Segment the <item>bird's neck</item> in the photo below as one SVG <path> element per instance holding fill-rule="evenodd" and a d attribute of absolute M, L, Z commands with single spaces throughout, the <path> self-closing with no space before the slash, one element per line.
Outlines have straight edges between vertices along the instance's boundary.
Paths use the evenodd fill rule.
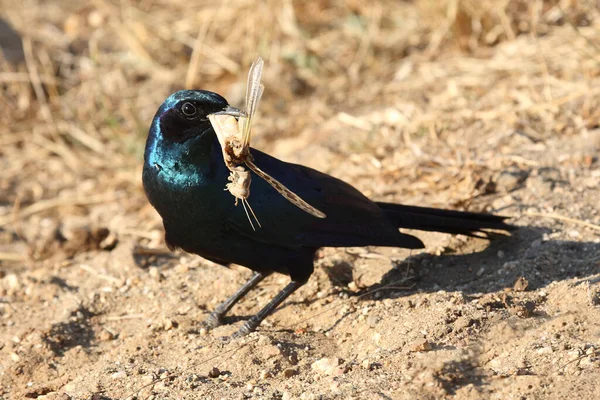
<path fill-rule="evenodd" d="M 182 207 L 180 215 L 186 215 L 187 209 L 191 207 L 195 208 L 207 206 L 211 203 L 211 194 L 217 186 L 213 184 L 218 170 L 218 161 L 216 157 L 220 156 L 220 151 L 216 137 L 213 132 L 209 132 L 181 143 L 165 140 L 159 132 L 151 132 L 146 145 L 143 178 L 144 189 L 150 201 L 163 217 L 167 215 L 175 215 L 179 213 L 173 208 Z M 226 176 L 221 180 L 226 181 Z"/>

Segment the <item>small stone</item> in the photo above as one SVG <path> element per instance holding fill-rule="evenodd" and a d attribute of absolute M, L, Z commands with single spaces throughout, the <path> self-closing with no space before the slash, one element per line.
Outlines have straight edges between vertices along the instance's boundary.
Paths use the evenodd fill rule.
<path fill-rule="evenodd" d="M 541 197 L 551 194 L 555 186 L 555 183 L 547 179 L 542 176 L 535 176 L 528 180 L 528 185 L 527 185 L 536 196 Z"/>
<path fill-rule="evenodd" d="M 17 275 L 13 274 L 7 274 L 3 279 L 7 284 L 8 287 L 14 291 L 15 291 L 21 288 L 21 283 Z"/>
<path fill-rule="evenodd" d="M 174 269 L 176 273 L 181 274 L 186 274 L 189 272 L 190 268 L 188 263 L 179 263 Z"/>
<path fill-rule="evenodd" d="M 172 319 L 166 318 L 163 322 L 163 326 L 164 330 L 168 331 L 178 326 L 178 323 Z"/>
<path fill-rule="evenodd" d="M 524 301 L 526 302 L 521 302 L 512 307 L 511 310 L 514 314 L 521 318 L 528 318 L 532 316 L 533 316 L 535 309 L 535 303 L 531 301 Z"/>
<path fill-rule="evenodd" d="M 344 373 L 344 369 L 340 367 L 340 359 L 336 357 L 331 358 L 323 358 L 314 362 L 311 366 L 312 370 L 320 374 L 325 375 L 337 376 Z"/>
<path fill-rule="evenodd" d="M 414 352 L 426 352 L 432 350 L 432 344 L 428 341 L 426 339 L 422 339 L 415 342 L 411 347 L 411 351 Z"/>
<path fill-rule="evenodd" d="M 283 371 L 283 375 L 285 378 L 289 378 L 293 376 L 298 374 L 298 373 L 297 369 L 293 368 L 288 368 Z"/>
<path fill-rule="evenodd" d="M 15 362 L 16 362 L 20 361 L 20 357 L 17 353 L 13 352 L 10 353 L 10 358 Z"/>
<path fill-rule="evenodd" d="M 582 354 L 582 353 L 578 348 L 577 350 L 573 350 L 568 352 L 567 354 L 568 354 L 570 360 L 574 360 L 579 358 Z"/>
<path fill-rule="evenodd" d="M 151 278 L 158 282 L 162 281 L 163 277 L 162 273 L 160 271 L 157 267 L 150 267 L 149 270 L 149 274 Z"/>
<path fill-rule="evenodd" d="M 379 343 L 381 340 L 381 333 L 379 332 L 375 332 L 372 337 L 372 338 L 375 343 Z"/>
<path fill-rule="evenodd" d="M 265 345 L 262 351 L 264 357 L 268 359 L 280 356 L 281 352 L 280 348 L 275 345 L 271 344 Z"/>
<path fill-rule="evenodd" d="M 526 291 L 527 288 L 529 283 L 528 284 L 528 280 L 525 277 L 521 276 L 516 281 L 513 286 L 513 290 L 517 292 L 521 292 Z"/>
<path fill-rule="evenodd" d="M 118 243 L 118 239 L 115 233 L 111 232 L 99 242 L 98 247 L 103 250 L 112 250 L 116 247 Z"/>
<path fill-rule="evenodd" d="M 256 396 L 257 395 L 259 396 L 263 394 L 263 389 L 262 389 L 259 387 L 254 387 L 252 391 L 252 394 Z"/>
<path fill-rule="evenodd" d="M 115 335 L 111 332 L 109 330 L 103 329 L 100 333 L 98 338 L 99 338 L 100 341 L 110 341 L 115 339 Z"/>
<path fill-rule="evenodd" d="M 357 286 L 356 282 L 353 281 L 348 284 L 348 289 L 352 291 L 353 291 L 353 292 L 358 290 L 358 286 Z"/>
<path fill-rule="evenodd" d="M 379 317 L 372 315 L 367 318 L 367 324 L 372 328 L 376 326 L 379 322 Z"/>
<path fill-rule="evenodd" d="M 119 371 L 112 374 L 111 375 L 111 379 L 123 379 L 127 377 L 127 373 L 124 371 Z"/>
<path fill-rule="evenodd" d="M 220 376 L 221 374 L 220 370 L 216 367 L 213 367 L 208 373 L 208 377 L 212 378 L 216 378 Z"/>
<path fill-rule="evenodd" d="M 293 398 L 292 394 L 290 392 L 286 391 L 284 392 L 283 392 L 282 396 L 282 400 L 292 400 Z"/>
<path fill-rule="evenodd" d="M 259 377 L 263 380 L 271 378 L 272 376 L 270 372 L 266 370 L 262 370 L 264 371 L 261 371 Z"/>
<path fill-rule="evenodd" d="M 528 176 L 528 172 L 515 169 L 515 170 L 504 171 L 497 177 L 495 182 L 497 191 L 504 192 L 509 192 L 514 190 L 520 187 L 522 183 L 526 180 Z"/>

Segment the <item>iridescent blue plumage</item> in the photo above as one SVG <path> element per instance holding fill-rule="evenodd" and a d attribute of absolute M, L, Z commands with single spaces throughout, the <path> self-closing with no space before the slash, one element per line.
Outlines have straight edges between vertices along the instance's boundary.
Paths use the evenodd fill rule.
<path fill-rule="evenodd" d="M 252 287 L 270 273 L 277 272 L 290 276 L 292 282 L 256 316 L 243 326 L 241 334 L 252 330 L 289 295 L 308 280 L 313 271 L 313 259 L 317 249 L 326 246 L 344 247 L 373 245 L 392 246 L 414 249 L 424 247 L 418 238 L 401 233 L 398 228 L 403 227 L 452 233 L 476 234 L 485 229 L 511 229 L 501 217 L 486 215 L 373 202 L 347 183 L 304 166 L 284 162 L 254 149 L 250 150 L 257 165 L 307 202 L 327 214 L 325 219 L 316 218 L 293 205 L 262 179 L 253 174 L 249 201 L 262 225 L 254 232 L 243 209 L 235 206 L 235 200 L 225 188 L 230 171 L 226 168 L 219 143 L 206 115 L 228 108 L 226 100 L 217 94 L 205 91 L 180 91 L 170 96 L 157 111 L 151 126 L 146 146 L 143 179 L 146 194 L 163 219 L 168 244 L 223 264 L 237 263 L 258 272 L 247 285 L 212 314 L 211 325 L 216 324 L 221 316 Z"/>

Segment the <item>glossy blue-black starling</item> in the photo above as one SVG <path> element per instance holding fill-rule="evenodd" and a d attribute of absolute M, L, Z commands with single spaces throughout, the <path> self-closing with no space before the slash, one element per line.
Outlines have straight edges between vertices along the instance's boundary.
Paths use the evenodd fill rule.
<path fill-rule="evenodd" d="M 292 205 L 264 180 L 253 176 L 249 201 L 262 226 L 253 230 L 242 207 L 235 207 L 233 196 L 225 189 L 230 172 L 226 167 L 220 145 L 207 115 L 230 109 L 227 101 L 218 94 L 206 91 L 187 90 L 175 93 L 166 99 L 154 117 L 146 144 L 143 183 L 148 199 L 162 217 L 169 247 L 182 249 L 223 265 L 235 263 L 256 271 L 251 279 L 232 296 L 213 311 L 207 320 L 208 326 L 217 326 L 232 306 L 268 275 L 274 272 L 288 275 L 292 281 L 257 314 L 248 320 L 234 336 L 240 336 L 256 329 L 263 319 L 296 290 L 307 282 L 312 273 L 315 253 L 320 247 L 387 246 L 417 249 L 425 247 L 418 238 L 400 232 L 399 227 L 456 234 L 479 235 L 489 230 L 511 230 L 512 226 L 505 223 L 505 218 L 493 215 L 373 202 L 347 183 L 328 175 L 301 165 L 286 163 L 252 148 L 255 164 L 282 183 L 308 203 L 326 214 L 326 218 L 317 218 Z"/>

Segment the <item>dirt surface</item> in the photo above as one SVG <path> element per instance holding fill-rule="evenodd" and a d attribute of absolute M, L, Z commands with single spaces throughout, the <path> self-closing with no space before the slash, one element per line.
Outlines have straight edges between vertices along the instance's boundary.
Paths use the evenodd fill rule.
<path fill-rule="evenodd" d="M 0 0 L 1 14 L 20 34 L 24 44 L 0 60 L 0 309 L 0 399 L 399 399 L 455 397 L 461 399 L 596 399 L 600 390 L 600 251 L 598 203 L 600 196 L 600 22 L 595 2 L 565 1 L 444 2 L 311 2 L 230 2 L 225 6 L 193 5 L 185 2 L 95 0 L 82 8 L 79 2 L 26 1 L 21 9 Z M 143 145 L 151 117 L 166 95 L 185 86 L 222 92 L 232 104 L 241 105 L 247 68 L 258 53 L 265 57 L 265 92 L 255 130 L 254 146 L 288 161 L 300 162 L 346 180 L 375 200 L 506 214 L 520 227 L 511 237 L 499 236 L 494 241 L 414 231 L 428 247 L 422 252 L 385 248 L 322 249 L 312 278 L 254 333 L 241 340 L 224 340 L 283 287 L 289 278 L 273 275 L 234 308 L 225 325 L 206 333 L 199 322 L 251 275 L 242 267 L 227 269 L 192 255 L 167 251 L 160 218 L 146 201 L 140 182 Z"/>

